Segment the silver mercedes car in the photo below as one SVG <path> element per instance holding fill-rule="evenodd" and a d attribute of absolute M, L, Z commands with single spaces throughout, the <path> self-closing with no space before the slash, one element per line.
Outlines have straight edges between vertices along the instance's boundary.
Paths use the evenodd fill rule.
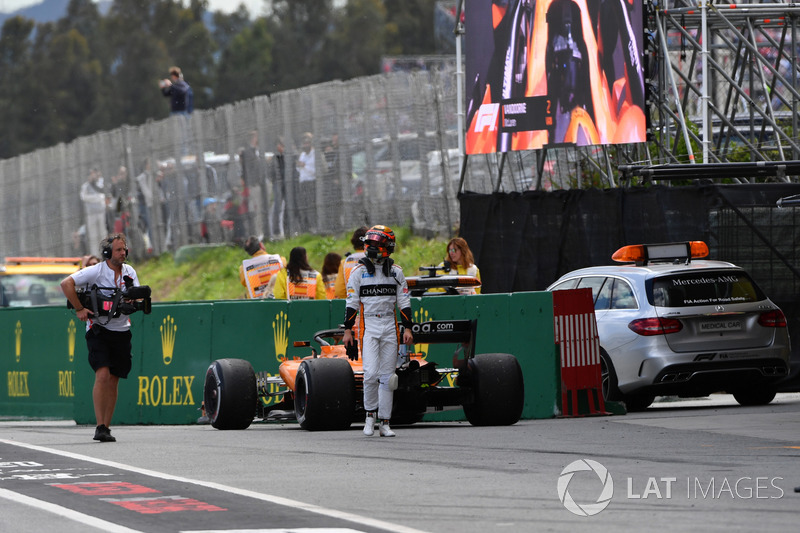
<path fill-rule="evenodd" d="M 789 373 L 790 340 L 785 315 L 763 292 L 743 269 L 730 263 L 697 259 L 708 256 L 708 246 L 700 240 L 691 242 L 625 246 L 613 254 L 612 259 L 621 264 L 586 268 L 573 271 L 558 279 L 547 291 L 591 287 L 601 350 L 602 390 L 605 400 L 624 400 L 629 411 L 644 410 L 658 396 L 698 397 L 724 391 L 732 394 L 741 405 L 762 405 L 772 401 L 776 393 L 776 383 Z"/>

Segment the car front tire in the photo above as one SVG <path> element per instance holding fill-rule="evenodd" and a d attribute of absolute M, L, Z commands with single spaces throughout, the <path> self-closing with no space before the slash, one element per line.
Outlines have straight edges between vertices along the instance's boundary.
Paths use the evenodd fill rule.
<path fill-rule="evenodd" d="M 352 423 L 355 411 L 355 380 L 352 368 L 347 360 L 318 358 L 304 361 L 298 369 L 295 381 L 294 397 L 296 418 L 302 428 L 311 431 L 348 429 Z"/>
<path fill-rule="evenodd" d="M 204 387 L 204 409 L 211 424 L 214 428 L 222 430 L 235 430 L 246 429 L 252 422 L 256 411 L 257 395 L 255 374 L 251 364 L 247 360 L 237 359 L 222 359 L 212 362 L 207 371 Z"/>

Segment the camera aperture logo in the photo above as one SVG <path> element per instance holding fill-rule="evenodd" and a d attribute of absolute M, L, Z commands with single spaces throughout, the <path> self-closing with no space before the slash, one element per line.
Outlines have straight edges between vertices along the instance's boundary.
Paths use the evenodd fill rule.
<path fill-rule="evenodd" d="M 607 507 L 611 500 L 614 491 L 613 480 L 607 469 L 599 462 L 589 459 L 583 459 L 572 462 L 565 467 L 558 479 L 557 488 L 559 499 L 566 509 L 579 516 L 592 516 L 598 514 Z M 599 479 L 603 487 L 594 503 L 577 503 L 569 492 L 569 486 L 577 472 L 593 472 Z"/>

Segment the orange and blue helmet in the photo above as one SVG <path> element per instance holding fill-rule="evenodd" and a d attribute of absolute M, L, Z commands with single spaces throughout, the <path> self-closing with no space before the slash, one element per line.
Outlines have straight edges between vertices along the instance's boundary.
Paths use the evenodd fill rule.
<path fill-rule="evenodd" d="M 375 225 L 368 230 L 366 234 L 362 239 L 366 255 L 371 259 L 376 259 L 387 258 L 395 249 L 395 237 L 394 233 L 390 227 L 381 225 Z"/>

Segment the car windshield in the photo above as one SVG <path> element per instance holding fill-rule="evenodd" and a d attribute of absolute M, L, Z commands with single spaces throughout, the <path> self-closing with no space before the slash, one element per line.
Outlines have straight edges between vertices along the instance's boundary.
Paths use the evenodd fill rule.
<path fill-rule="evenodd" d="M 14 274 L 0 276 L 0 306 L 6 307 L 11 306 L 18 306 L 23 307 L 39 305 L 66 304 L 66 300 L 60 286 L 65 274 Z"/>
<path fill-rule="evenodd" d="M 760 301 L 767 298 L 744 271 L 730 271 L 708 272 L 703 272 L 681 273 L 652 279 L 652 290 L 648 291 L 652 305 L 663 307 L 684 307 L 744 303 Z"/>

